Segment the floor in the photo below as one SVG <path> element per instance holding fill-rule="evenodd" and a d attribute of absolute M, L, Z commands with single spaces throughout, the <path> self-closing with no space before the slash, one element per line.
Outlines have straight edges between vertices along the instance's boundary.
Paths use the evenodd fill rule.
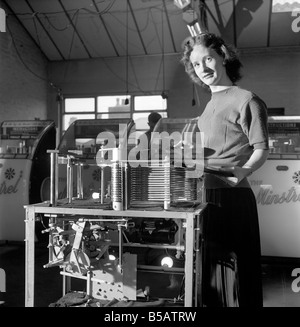
<path fill-rule="evenodd" d="M 291 260 L 275 258 L 262 258 L 264 303 L 264 307 L 300 307 L 300 276 L 300 260 Z M 25 247 L 23 243 L 11 242 L 0 243 L 0 268 L 4 269 L 6 274 L 6 285 L 5 302 L 3 306 L 8 307 L 25 307 Z M 47 268 L 43 268 L 43 265 L 48 262 L 48 253 L 46 245 L 37 243 L 35 249 L 35 307 L 47 307 L 62 297 L 62 278 L 59 267 Z"/>

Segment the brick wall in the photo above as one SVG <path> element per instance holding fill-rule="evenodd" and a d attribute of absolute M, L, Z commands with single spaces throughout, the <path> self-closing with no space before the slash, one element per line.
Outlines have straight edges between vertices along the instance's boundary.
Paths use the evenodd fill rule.
<path fill-rule="evenodd" d="M 46 69 L 47 61 L 31 38 L 30 38 L 25 30 L 20 26 L 18 22 L 13 16 L 9 15 L 6 22 L 6 32 L 0 32 L 0 121 L 15 119 L 32 119 L 36 118 L 47 119 L 47 73 Z"/>

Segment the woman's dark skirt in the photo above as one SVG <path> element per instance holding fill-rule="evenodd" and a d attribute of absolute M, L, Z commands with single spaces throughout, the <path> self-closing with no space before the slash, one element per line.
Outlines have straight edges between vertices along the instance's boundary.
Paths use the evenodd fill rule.
<path fill-rule="evenodd" d="M 212 189 L 206 190 L 206 202 L 208 203 L 202 214 L 202 230 L 203 244 L 202 249 L 203 261 L 202 265 L 203 269 L 202 279 L 202 297 L 203 305 L 209 307 L 214 307 L 229 306 L 224 303 L 224 296 L 220 296 L 220 282 L 218 279 L 220 275 L 220 264 L 228 259 L 236 258 L 237 262 L 237 272 L 238 280 L 234 281 L 237 283 L 239 295 L 238 302 L 240 307 L 262 307 L 263 303 L 261 265 L 261 253 L 259 227 L 256 200 L 251 188 L 225 188 L 223 189 Z"/>

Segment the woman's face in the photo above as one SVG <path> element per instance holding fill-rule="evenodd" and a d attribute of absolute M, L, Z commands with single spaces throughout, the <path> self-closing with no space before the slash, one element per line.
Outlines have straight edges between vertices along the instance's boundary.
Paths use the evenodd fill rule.
<path fill-rule="evenodd" d="M 223 63 L 223 58 L 217 54 L 215 50 L 206 47 L 202 45 L 196 45 L 190 55 L 190 60 L 194 68 L 195 72 L 202 82 L 207 85 L 211 87 L 212 86 L 231 85 L 232 83 L 229 78 L 226 72 L 226 69 Z"/>

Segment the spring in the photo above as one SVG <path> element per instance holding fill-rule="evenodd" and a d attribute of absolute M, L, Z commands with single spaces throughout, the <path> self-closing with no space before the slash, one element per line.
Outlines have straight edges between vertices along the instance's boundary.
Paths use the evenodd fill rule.
<path fill-rule="evenodd" d="M 122 203 L 123 201 L 123 179 L 122 168 L 119 162 L 115 162 L 112 164 L 111 173 L 111 186 L 112 184 L 111 192 L 112 202 Z"/>

